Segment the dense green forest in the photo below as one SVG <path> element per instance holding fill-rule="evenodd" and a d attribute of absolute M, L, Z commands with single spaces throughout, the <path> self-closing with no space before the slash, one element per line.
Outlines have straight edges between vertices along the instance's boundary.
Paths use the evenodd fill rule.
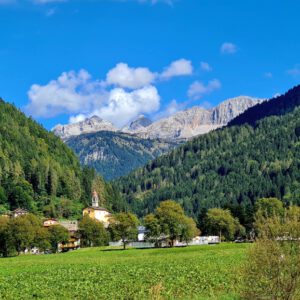
<path fill-rule="evenodd" d="M 229 122 L 228 126 L 241 125 L 247 123 L 253 126 L 260 120 L 269 116 L 283 115 L 294 110 L 295 107 L 300 106 L 300 86 L 296 86 L 288 91 L 288 92 L 284 94 L 269 100 L 256 105 L 250 108 L 243 113 L 236 117 L 236 118 Z"/>
<path fill-rule="evenodd" d="M 156 139 L 144 139 L 128 134 L 117 132 L 100 131 L 100 132 L 79 135 L 69 138 L 66 142 L 69 147 L 78 155 L 82 164 L 95 168 L 99 174 L 104 177 L 105 180 L 112 180 L 128 174 L 134 170 L 145 165 L 146 163 L 168 151 L 179 144 L 175 142 L 169 142 Z"/>
<path fill-rule="evenodd" d="M 294 204 L 300 204 L 300 108 L 293 109 L 300 101 L 300 86 L 290 91 L 284 96 L 268 101 L 266 116 L 272 115 L 272 102 L 274 115 L 278 115 L 278 100 L 286 105 L 280 107 L 281 116 L 271 116 L 263 119 L 262 114 L 256 123 L 251 122 L 254 126 L 246 124 L 238 126 L 232 126 L 217 130 L 196 138 L 168 154 L 158 158 L 115 183 L 120 189 L 134 212 L 141 216 L 153 211 L 160 201 L 171 199 L 178 201 L 184 208 L 187 213 L 200 221 L 209 208 L 216 207 L 229 208 L 242 224 L 249 228 L 253 218 L 253 205 L 258 198 L 265 197 L 275 197 Z M 261 103 L 258 107 L 263 107 Z"/>
<path fill-rule="evenodd" d="M 96 188 L 101 196 L 102 202 L 112 209 L 118 209 L 121 200 L 118 194 L 96 174 L 94 170 L 81 167 L 79 161 L 73 152 L 57 137 L 53 133 L 49 132 L 30 118 L 28 118 L 21 112 L 12 105 L 7 103 L 0 99 L 0 212 L 21 207 L 33 212 L 55 217 L 73 217 L 81 215 L 81 208 L 89 203 L 92 188 Z"/>

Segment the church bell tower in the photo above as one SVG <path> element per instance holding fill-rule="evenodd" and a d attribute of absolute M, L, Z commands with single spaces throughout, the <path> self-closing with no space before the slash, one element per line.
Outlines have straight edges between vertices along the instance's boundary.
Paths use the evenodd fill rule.
<path fill-rule="evenodd" d="M 99 200 L 97 192 L 94 190 L 92 194 L 92 207 L 99 207 Z"/>

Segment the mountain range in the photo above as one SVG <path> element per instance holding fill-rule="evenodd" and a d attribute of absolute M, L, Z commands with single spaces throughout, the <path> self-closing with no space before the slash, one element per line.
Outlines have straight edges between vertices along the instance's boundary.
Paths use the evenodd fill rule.
<path fill-rule="evenodd" d="M 131 123 L 120 129 L 116 128 L 113 124 L 97 116 L 93 116 L 77 123 L 63 125 L 59 124 L 53 128 L 53 132 L 64 140 L 66 140 L 71 137 L 83 134 L 104 131 L 117 132 L 131 134 L 146 139 L 163 139 L 169 141 L 182 140 L 186 140 L 198 135 L 203 134 L 217 128 L 225 126 L 231 120 L 249 108 L 261 102 L 263 100 L 246 96 L 235 97 L 224 101 L 217 106 L 211 109 L 205 109 L 199 106 L 196 106 L 186 110 L 178 112 L 171 116 L 153 122 L 148 118 L 142 115 L 133 120 Z"/>
<path fill-rule="evenodd" d="M 214 108 L 210 109 L 205 109 L 198 106 L 182 111 L 180 111 L 173 115 L 153 122 L 148 118 L 142 115 L 137 118 L 121 129 L 117 129 L 112 123 L 104 120 L 97 116 L 93 116 L 77 123 L 65 125 L 58 125 L 52 130 L 56 135 L 60 137 L 73 149 L 80 159 L 81 163 L 93 167 L 107 180 L 111 180 L 128 174 L 135 169 L 144 165 L 149 161 L 169 151 L 184 142 L 194 137 L 224 126 L 231 120 L 249 108 L 262 102 L 262 100 L 245 96 L 241 96 L 235 98 L 229 99 L 223 102 Z"/>

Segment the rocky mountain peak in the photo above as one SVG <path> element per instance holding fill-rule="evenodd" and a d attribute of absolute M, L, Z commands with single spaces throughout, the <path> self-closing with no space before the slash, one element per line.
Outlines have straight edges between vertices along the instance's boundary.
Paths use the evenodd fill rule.
<path fill-rule="evenodd" d="M 95 115 L 91 117 L 77 123 L 70 124 L 64 125 L 59 124 L 53 128 L 53 132 L 58 136 L 65 140 L 72 136 L 77 136 L 86 133 L 90 133 L 102 131 L 111 131 L 113 132 L 118 131 L 117 130 L 111 122 L 106 121 L 99 117 Z"/>
<path fill-rule="evenodd" d="M 140 115 L 132 121 L 129 125 L 125 126 L 122 130 L 124 132 L 133 132 L 141 130 L 151 125 L 153 122 L 148 118 L 143 115 Z"/>
<path fill-rule="evenodd" d="M 123 128 L 119 130 L 111 123 L 102 119 L 96 115 L 77 123 L 66 125 L 57 125 L 53 130 L 55 134 L 65 140 L 72 136 L 76 136 L 86 133 L 92 133 L 102 131 L 122 132 L 136 135 L 141 138 L 150 139 L 154 139 L 158 138 L 170 141 L 186 140 L 198 135 L 206 133 L 210 131 L 226 125 L 230 121 L 249 108 L 263 101 L 263 100 L 246 96 L 239 96 L 239 97 L 228 99 L 211 109 L 207 109 L 197 106 L 178 112 L 171 116 L 153 122 L 148 118 L 143 115 L 139 116 Z"/>
<path fill-rule="evenodd" d="M 249 108 L 263 101 L 262 99 L 254 98 L 247 96 L 241 96 L 229 99 L 228 99 L 224 101 L 217 106 L 211 110 L 212 123 L 215 124 L 220 124 L 224 126 L 225 125 L 230 121 Z"/>

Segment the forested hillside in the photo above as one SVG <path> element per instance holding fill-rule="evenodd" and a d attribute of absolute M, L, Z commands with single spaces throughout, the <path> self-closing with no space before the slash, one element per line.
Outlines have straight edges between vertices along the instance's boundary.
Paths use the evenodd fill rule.
<path fill-rule="evenodd" d="M 84 134 L 67 139 L 66 144 L 70 146 L 78 156 L 83 165 L 87 165 L 96 169 L 98 173 L 102 175 L 107 180 L 111 180 L 128 174 L 132 171 L 143 166 L 149 161 L 170 150 L 179 144 L 178 142 L 169 142 L 157 139 L 143 139 L 130 134 L 106 131 L 101 131 L 94 133 Z"/>
<path fill-rule="evenodd" d="M 94 187 L 98 190 L 102 197 L 102 201 L 106 201 L 109 206 L 117 206 L 120 199 L 114 194 L 110 186 L 104 183 L 102 179 L 97 176 L 94 171 L 87 168 L 82 169 L 76 156 L 60 139 L 26 116 L 12 105 L 0 100 L 0 210 L 3 211 L 20 207 L 25 208 L 33 212 L 39 212 L 49 216 L 65 217 L 76 216 L 81 213 L 81 208 L 89 202 L 92 188 Z M 113 201 L 118 201 L 115 205 Z"/>
<path fill-rule="evenodd" d="M 297 86 L 287 92 L 287 93 L 274 98 L 267 101 L 264 101 L 250 108 L 238 116 L 234 119 L 228 124 L 229 126 L 240 125 L 247 123 L 253 126 L 257 121 L 269 116 L 278 115 L 283 115 L 294 110 L 295 107 L 300 105 L 300 86 Z"/>
<path fill-rule="evenodd" d="M 129 176 L 121 179 L 116 182 L 134 211 L 140 215 L 144 215 L 154 210 L 160 201 L 170 199 L 180 202 L 188 213 L 196 218 L 200 218 L 206 209 L 213 207 L 226 207 L 231 209 L 235 216 L 239 217 L 242 224 L 246 225 L 251 222 L 253 205 L 256 200 L 262 197 L 277 197 L 300 205 L 300 108 L 292 109 L 294 105 L 300 102 L 299 87 L 287 93 L 288 97 L 280 97 L 282 102 L 293 100 L 293 103 L 284 103 L 288 113 L 284 115 L 284 109 L 280 109 L 282 116 L 272 116 L 261 120 L 253 127 L 247 124 L 239 126 L 233 126 L 218 130 L 198 137 L 173 151 L 169 154 L 158 158 L 149 163 L 145 167 L 134 172 Z M 267 103 L 274 104 L 274 112 L 278 111 L 278 98 Z"/>

